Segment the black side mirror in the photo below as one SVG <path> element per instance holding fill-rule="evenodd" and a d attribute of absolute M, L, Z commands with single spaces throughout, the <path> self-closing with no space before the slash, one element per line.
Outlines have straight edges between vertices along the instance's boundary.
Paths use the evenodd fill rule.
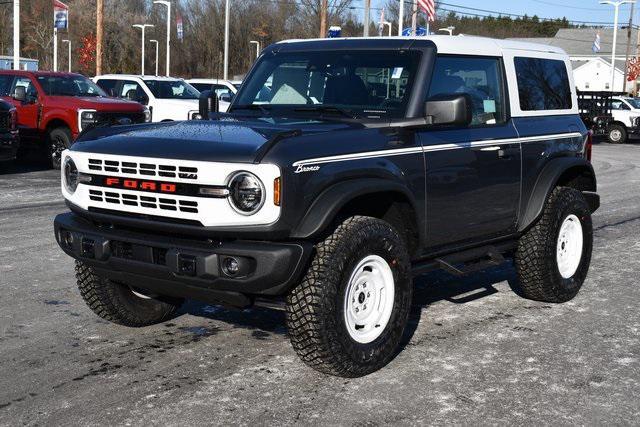
<path fill-rule="evenodd" d="M 13 97 L 16 100 L 22 102 L 26 102 L 27 97 L 26 94 L 26 88 L 23 86 L 16 86 L 15 89 Z"/>
<path fill-rule="evenodd" d="M 227 92 L 220 95 L 219 100 L 225 102 L 231 103 L 233 99 L 233 95 L 232 94 Z"/>
<path fill-rule="evenodd" d="M 219 112 L 219 101 L 214 91 L 210 90 L 207 90 L 200 93 L 199 100 L 199 115 L 201 119 L 208 119 L 211 112 Z"/>
<path fill-rule="evenodd" d="M 434 125 L 465 126 L 471 125 L 472 119 L 472 98 L 467 94 L 453 94 L 449 95 L 437 95 L 426 101 L 425 108 L 425 115 L 429 124 Z"/>

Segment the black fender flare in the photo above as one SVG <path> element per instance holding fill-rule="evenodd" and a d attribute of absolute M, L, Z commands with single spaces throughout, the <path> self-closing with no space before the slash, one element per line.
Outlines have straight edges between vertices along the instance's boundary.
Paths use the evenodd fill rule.
<path fill-rule="evenodd" d="M 546 201 L 553 190 L 557 185 L 563 175 L 570 170 L 580 175 L 586 174 L 589 178 L 586 184 L 580 189 L 586 197 L 593 213 L 599 206 L 599 197 L 596 193 L 597 185 L 594 169 L 590 162 L 583 158 L 575 157 L 563 157 L 550 160 L 542 170 L 538 177 L 528 200 L 522 209 L 523 214 L 520 217 L 518 224 L 518 232 L 524 231 L 532 225 L 541 215 Z"/>
<path fill-rule="evenodd" d="M 344 181 L 334 184 L 322 191 L 307 210 L 292 232 L 292 238 L 305 239 L 316 235 L 330 226 L 340 209 L 356 197 L 376 193 L 393 192 L 401 194 L 411 203 L 413 209 L 417 214 L 414 198 L 408 188 L 400 183 L 380 178 L 358 178 Z"/>

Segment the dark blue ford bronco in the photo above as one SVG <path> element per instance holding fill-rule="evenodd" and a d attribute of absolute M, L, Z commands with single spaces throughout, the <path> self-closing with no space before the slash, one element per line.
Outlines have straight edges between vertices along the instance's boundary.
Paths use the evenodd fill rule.
<path fill-rule="evenodd" d="M 117 324 L 138 327 L 161 322 L 173 316 L 184 298 L 244 307 L 254 304 L 284 307 L 292 346 L 306 364 L 331 375 L 359 377 L 385 366 L 397 351 L 412 306 L 412 277 L 439 268 L 456 275 L 470 274 L 513 258 L 519 278 L 518 292 L 527 298 L 550 302 L 567 302 L 579 292 L 589 269 L 593 241 L 591 214 L 600 206 L 591 156 L 591 138 L 580 118 L 568 57 L 556 47 L 469 37 L 435 37 L 421 38 L 341 39 L 281 42 L 265 49 L 226 113 L 217 113 L 215 96 L 203 92 L 199 120 L 96 128 L 82 135 L 63 156 L 62 191 L 71 211 L 55 217 L 55 234 L 60 247 L 76 260 L 76 275 L 81 294 L 94 313 Z"/>

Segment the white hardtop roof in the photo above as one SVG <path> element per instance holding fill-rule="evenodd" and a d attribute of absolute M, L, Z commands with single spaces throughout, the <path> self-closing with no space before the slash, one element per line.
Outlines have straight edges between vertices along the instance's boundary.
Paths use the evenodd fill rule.
<path fill-rule="evenodd" d="M 147 80 L 162 80 L 171 81 L 182 80 L 181 78 L 173 77 L 149 75 L 145 75 L 123 74 L 104 74 L 95 77 L 98 78 L 120 78 L 118 79 L 126 78 L 139 78 Z"/>
<path fill-rule="evenodd" d="M 564 50 L 554 46 L 537 43 L 498 39 L 474 36 L 459 35 L 455 36 L 443 35 L 431 35 L 431 36 L 395 37 L 342 38 L 285 40 L 279 43 L 296 43 L 312 41 L 361 40 L 388 40 L 392 39 L 401 40 L 431 40 L 436 46 L 439 53 L 448 54 L 457 54 L 483 56 L 501 56 L 504 51 L 523 51 L 545 53 L 553 53 L 561 55 L 566 55 Z"/>
<path fill-rule="evenodd" d="M 201 78 L 193 78 L 189 79 L 186 79 L 187 82 L 204 83 L 208 83 L 219 84 L 217 83 L 223 84 L 225 83 L 232 84 L 232 82 L 228 80 L 221 79 Z"/>

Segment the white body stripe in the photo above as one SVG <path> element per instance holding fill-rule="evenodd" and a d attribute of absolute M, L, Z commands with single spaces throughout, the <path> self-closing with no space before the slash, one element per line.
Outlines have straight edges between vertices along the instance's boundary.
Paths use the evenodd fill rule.
<path fill-rule="evenodd" d="M 424 153 L 449 150 L 509 144 L 515 144 L 548 140 L 553 140 L 580 137 L 583 135 L 578 132 L 572 132 L 572 133 L 545 135 L 529 137 L 501 139 L 477 141 L 460 143 L 452 143 L 431 145 L 398 149 L 383 150 L 364 152 L 301 160 L 293 163 L 293 167 L 301 166 L 365 159 L 383 157 L 387 157 L 417 153 Z"/>

